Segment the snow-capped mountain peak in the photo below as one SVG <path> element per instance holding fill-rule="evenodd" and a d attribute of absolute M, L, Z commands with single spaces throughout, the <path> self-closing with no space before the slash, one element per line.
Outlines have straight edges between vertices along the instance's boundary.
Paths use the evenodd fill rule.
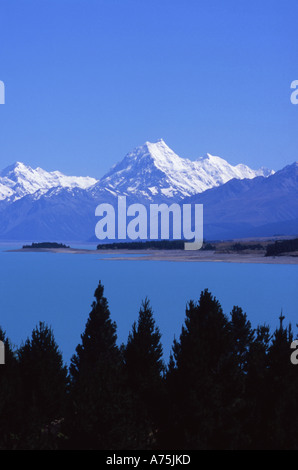
<path fill-rule="evenodd" d="M 124 194 L 129 194 L 141 199 L 146 198 L 150 200 L 161 200 L 171 198 L 178 200 L 184 197 L 199 193 L 211 188 L 225 183 L 231 179 L 253 178 L 260 175 L 265 176 L 272 174 L 271 170 L 253 170 L 242 164 L 235 166 L 230 165 L 227 161 L 219 157 L 208 154 L 193 161 L 187 158 L 181 158 L 161 139 L 153 143 L 148 141 L 131 151 L 102 178 L 97 185 L 98 190 L 106 187 Z"/>
<path fill-rule="evenodd" d="M 143 145 L 136 147 L 119 162 L 112 167 L 109 172 L 99 180 L 89 177 L 83 177 L 67 176 L 59 171 L 48 172 L 39 167 L 34 169 L 19 161 L 0 171 L 0 201 L 5 200 L 11 202 L 38 191 L 39 195 L 53 188 L 79 188 L 87 191 L 92 196 L 102 194 L 120 194 L 132 196 L 136 200 L 151 202 L 155 201 L 159 202 L 171 200 L 178 201 L 184 198 L 223 184 L 233 178 L 240 179 L 271 175 L 273 171 L 262 168 L 258 170 L 253 170 L 244 164 L 232 165 L 222 158 L 208 153 L 204 156 L 194 160 L 182 158 L 169 147 L 162 138 L 154 142 L 146 141 Z"/>
<path fill-rule="evenodd" d="M 230 164 L 225 160 L 221 157 L 212 155 L 208 152 L 204 157 L 200 157 L 196 160 L 200 165 L 202 169 L 207 173 L 216 175 L 221 183 L 224 183 L 234 178 L 240 179 L 244 179 L 246 178 L 251 179 L 257 176 L 262 176 L 266 177 L 273 174 L 275 171 L 263 167 L 259 169 L 254 170 L 244 164 L 240 163 L 234 166 Z"/>
<path fill-rule="evenodd" d="M 34 169 L 21 162 L 15 162 L 14 164 L 7 167 L 4 170 L 0 171 L 0 200 L 8 199 L 12 201 L 16 200 L 22 197 L 40 190 L 45 191 L 54 187 L 79 187 L 83 189 L 86 189 L 97 182 L 96 178 L 86 177 L 67 176 L 58 171 L 48 172 L 39 167 Z"/>
<path fill-rule="evenodd" d="M 297 233 L 297 210 L 298 162 L 294 163 L 276 172 L 262 168 L 254 170 L 243 164 L 232 165 L 222 158 L 209 153 L 195 160 L 181 157 L 177 154 L 161 139 L 156 142 L 146 142 L 129 153 L 97 182 L 94 178 L 65 176 L 58 171 L 48 172 L 40 168 L 33 169 L 18 161 L 0 172 L 0 209 L 1 215 L 0 240 L 75 240 L 82 241 L 94 238 L 95 216 L 95 207 L 103 202 L 117 205 L 117 195 L 129 195 L 129 203 L 138 202 L 145 204 L 166 202 L 166 204 L 196 202 L 204 204 L 204 234 L 211 239 L 230 238 L 238 236 L 266 236 L 278 233 Z M 278 225 L 281 220 L 284 225 Z"/>

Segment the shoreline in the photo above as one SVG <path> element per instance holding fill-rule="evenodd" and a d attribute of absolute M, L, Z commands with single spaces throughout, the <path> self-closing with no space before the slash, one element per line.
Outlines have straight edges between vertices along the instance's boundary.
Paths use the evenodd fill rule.
<path fill-rule="evenodd" d="M 16 249 L 4 250 L 7 252 L 24 252 L 28 253 L 45 252 L 57 254 L 94 254 L 99 255 L 99 259 L 110 260 L 127 260 L 135 261 L 139 260 L 148 261 L 160 261 L 183 262 L 207 262 L 230 263 L 279 264 L 283 264 L 298 265 L 298 256 L 283 255 L 271 257 L 265 257 L 263 252 L 258 254 L 254 253 L 245 254 L 239 253 L 229 253 L 210 251 L 160 250 L 149 249 L 147 250 L 99 250 L 68 248 L 22 248 Z M 101 257 L 102 254 L 110 256 L 111 257 Z"/>

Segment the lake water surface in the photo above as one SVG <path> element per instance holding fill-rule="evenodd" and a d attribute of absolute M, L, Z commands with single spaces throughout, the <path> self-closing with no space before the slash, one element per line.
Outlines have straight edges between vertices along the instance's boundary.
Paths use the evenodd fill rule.
<path fill-rule="evenodd" d="M 64 361 L 68 363 L 83 332 L 98 281 L 102 281 L 109 304 L 112 319 L 117 322 L 118 342 L 126 342 L 133 321 L 137 319 L 138 313 L 142 301 L 147 295 L 153 309 L 156 322 L 161 331 L 165 357 L 167 361 L 174 336 L 178 337 L 185 317 L 185 306 L 190 299 L 197 300 L 202 290 L 208 288 L 221 304 L 225 313 L 229 314 L 234 305 L 242 306 L 253 326 L 266 323 L 273 329 L 279 324 L 278 318 L 282 308 L 287 323 L 291 322 L 296 335 L 298 319 L 298 265 L 247 264 L 206 262 L 202 263 L 135 260 L 112 260 L 105 254 L 77 254 L 29 253 L 6 252 L 7 246 L 2 246 L 0 250 L 0 325 L 14 345 L 19 346 L 30 334 L 39 321 L 44 321 L 53 328 L 55 338 L 63 354 Z"/>

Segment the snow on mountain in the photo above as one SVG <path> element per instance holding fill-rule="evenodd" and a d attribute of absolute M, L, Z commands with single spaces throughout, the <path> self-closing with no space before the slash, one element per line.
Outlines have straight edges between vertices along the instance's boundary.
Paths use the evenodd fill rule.
<path fill-rule="evenodd" d="M 10 198 L 14 193 L 14 192 L 11 188 L 11 187 L 5 184 L 0 182 L 0 201 L 3 200 Z"/>
<path fill-rule="evenodd" d="M 20 162 L 14 164 L 0 171 L 0 201 L 7 201 L 12 202 L 20 198 L 38 191 L 38 197 L 52 188 L 73 188 L 77 187 L 90 191 L 91 197 L 97 198 L 104 189 L 115 195 L 121 194 L 130 196 L 141 201 L 162 201 L 171 199 L 176 200 L 202 192 L 225 183 L 231 179 L 253 178 L 260 175 L 267 176 L 274 172 L 266 169 L 253 170 L 242 164 L 233 166 L 223 159 L 209 154 L 194 161 L 180 157 L 160 139 L 155 143 L 146 142 L 129 153 L 106 174 L 99 181 L 90 177 L 83 177 L 67 176 L 58 171 L 48 172 L 40 168 L 33 169 Z"/>
<path fill-rule="evenodd" d="M 94 194 L 103 187 L 127 195 L 133 195 L 141 200 L 155 201 L 169 200 L 167 199 L 179 200 L 185 197 L 196 194 L 225 183 L 231 179 L 253 178 L 260 175 L 267 176 L 274 172 L 263 168 L 257 170 L 253 170 L 242 164 L 233 166 L 223 159 L 209 154 L 194 161 L 179 156 L 161 139 L 154 143 L 147 142 L 143 145 L 136 148 L 115 165 L 111 169 L 91 190 Z"/>
<path fill-rule="evenodd" d="M 86 177 L 67 176 L 58 171 L 48 172 L 40 168 L 33 169 L 20 162 L 17 162 L 1 171 L 0 172 L 0 201 L 7 199 L 14 201 L 29 194 L 32 194 L 39 190 L 45 192 L 50 189 L 56 187 L 67 187 L 71 188 L 78 187 L 84 189 L 86 189 L 97 182 L 96 178 Z"/>
<path fill-rule="evenodd" d="M 298 162 L 294 162 L 266 178 L 261 176 L 253 179 L 231 180 L 221 186 L 207 190 L 203 193 L 184 199 L 182 203 L 203 204 L 204 208 L 204 225 L 205 235 L 209 238 L 231 238 L 257 236 L 271 236 L 276 234 L 291 235 L 298 233 Z"/>
<path fill-rule="evenodd" d="M 198 197 L 197 203 L 204 202 L 204 217 L 209 224 L 225 223 L 224 216 L 227 212 L 224 205 L 224 200 L 229 200 L 230 207 L 239 216 L 226 220 L 230 225 L 234 220 L 237 227 L 237 217 L 243 221 L 241 205 L 237 204 L 239 197 L 247 209 L 254 209 L 253 203 L 259 196 L 255 196 L 256 191 L 264 192 L 268 200 L 274 196 L 276 202 L 278 194 L 282 186 L 293 187 L 294 193 L 296 183 L 293 179 L 292 168 L 286 171 L 283 179 L 276 179 L 276 184 L 270 183 L 266 186 L 264 182 L 275 181 L 273 171 L 265 169 L 254 170 L 242 164 L 233 166 L 223 159 L 209 154 L 194 161 L 180 157 L 166 145 L 162 139 L 154 143 L 147 142 L 129 153 L 106 174 L 99 181 L 93 178 L 66 176 L 59 172 L 47 172 L 39 168 L 33 169 L 19 162 L 0 172 L 0 211 L 1 215 L 0 236 L 1 240 L 68 241 L 72 240 L 85 241 L 93 237 L 96 223 L 95 209 L 99 203 L 109 203 L 115 206 L 119 195 L 128 195 L 128 204 L 137 202 L 145 204 L 166 202 L 167 203 L 187 201 L 189 197 Z M 288 203 L 289 220 L 293 218 L 291 211 L 292 204 L 290 199 L 294 195 L 285 188 L 283 210 Z M 250 223 L 263 217 L 262 212 L 249 213 Z M 268 209 L 264 218 L 267 223 L 275 222 Z M 245 188 L 250 188 L 245 198 Z M 236 232 L 230 229 L 229 233 Z"/>
<path fill-rule="evenodd" d="M 238 179 L 246 179 L 244 178 L 252 179 L 258 176 L 262 176 L 266 177 L 273 174 L 274 171 L 263 167 L 259 169 L 254 170 L 244 164 L 239 164 L 235 166 L 230 165 L 227 161 L 217 156 L 213 156 L 208 153 L 206 156 L 199 158 L 196 162 L 199 166 L 201 171 L 204 172 L 206 178 L 211 175 L 215 179 L 213 187 L 218 186 L 225 183 L 231 179 L 235 178 Z"/>

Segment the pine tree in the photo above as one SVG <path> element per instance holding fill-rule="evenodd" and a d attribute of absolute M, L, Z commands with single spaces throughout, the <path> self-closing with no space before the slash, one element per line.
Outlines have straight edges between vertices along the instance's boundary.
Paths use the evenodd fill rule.
<path fill-rule="evenodd" d="M 244 396 L 245 404 L 245 409 L 241 417 L 242 427 L 242 433 L 246 439 L 242 444 L 242 448 L 251 449 L 259 449 L 266 448 L 266 443 L 268 435 L 268 424 L 270 413 L 270 408 L 268 400 L 268 393 L 270 393 L 268 386 L 268 354 L 271 337 L 269 325 L 258 325 L 251 341 L 247 355 Z"/>
<path fill-rule="evenodd" d="M 236 448 L 239 428 L 236 417 L 236 404 L 239 391 L 239 373 L 233 350 L 232 337 L 227 317 L 225 316 L 219 303 L 207 289 L 201 293 L 200 301 L 196 304 L 192 301 L 187 305 L 185 323 L 182 329 L 179 341 L 175 340 L 173 347 L 173 363 L 166 381 L 171 384 L 170 401 L 175 404 L 171 413 L 174 418 L 168 425 L 168 433 L 171 440 L 168 444 L 169 448 L 198 449 L 221 449 Z"/>
<path fill-rule="evenodd" d="M 163 353 L 161 342 L 161 335 L 158 327 L 156 326 L 149 300 L 147 298 L 143 301 L 139 311 L 138 322 L 134 322 L 126 346 L 123 347 L 123 352 L 125 371 L 129 387 L 133 394 L 134 402 L 134 406 L 137 411 L 138 420 L 140 428 L 139 436 L 141 439 L 140 445 L 144 447 L 154 445 L 161 417 L 164 409 L 163 402 L 164 398 L 163 391 L 163 379 L 164 365 L 162 357 Z"/>
<path fill-rule="evenodd" d="M 290 359 L 291 351 L 290 346 L 293 340 L 293 334 L 291 324 L 286 327 L 283 326 L 283 320 L 286 318 L 281 314 L 279 318 L 280 322 L 280 326 L 275 330 L 269 350 L 268 357 L 269 366 L 268 377 L 268 402 L 271 410 L 269 422 L 268 441 L 268 449 L 274 449 L 287 450 L 291 449 L 298 450 L 297 435 L 297 427 L 293 418 L 298 412 L 298 401 L 297 397 L 298 377 L 298 372 L 297 367 L 291 363 Z"/>
<path fill-rule="evenodd" d="M 247 363 L 249 351 L 254 337 L 254 330 L 252 329 L 250 321 L 247 319 L 247 315 L 239 306 L 234 306 L 231 313 L 230 326 L 234 347 L 234 353 L 236 356 L 238 365 L 241 371 L 245 373 L 247 372 Z"/>
<path fill-rule="evenodd" d="M 67 385 L 68 381 L 67 367 L 64 365 L 62 355 L 55 340 L 52 329 L 40 321 L 38 326 L 33 330 L 31 339 L 28 338 L 18 351 L 19 370 L 22 389 L 22 429 L 21 446 L 25 448 L 37 448 L 58 446 L 55 438 L 59 431 L 59 423 L 63 421 L 65 410 Z"/>
<path fill-rule="evenodd" d="M 131 438 L 130 433 L 128 409 L 129 409 L 129 399 L 124 387 L 122 358 L 117 343 L 116 324 L 111 319 L 107 300 L 104 296 L 104 289 L 100 281 L 94 295 L 95 299 L 85 327 L 85 332 L 81 336 L 81 342 L 76 349 L 76 354 L 72 357 L 70 367 L 71 383 L 70 394 L 71 406 L 69 420 L 70 447 L 78 449 L 120 449 L 128 446 Z"/>
<path fill-rule="evenodd" d="M 16 448 L 18 441 L 18 434 L 20 427 L 20 404 L 21 390 L 19 378 L 19 372 L 16 354 L 12 347 L 10 340 L 7 337 L 5 332 L 0 327 L 0 341 L 2 341 L 4 345 L 5 355 L 5 363 L 0 365 L 0 450 L 7 450 Z"/>

